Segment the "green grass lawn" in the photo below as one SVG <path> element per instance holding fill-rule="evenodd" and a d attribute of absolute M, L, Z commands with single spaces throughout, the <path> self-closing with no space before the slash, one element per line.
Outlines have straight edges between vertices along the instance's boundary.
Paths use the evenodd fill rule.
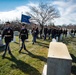
<path fill-rule="evenodd" d="M 42 75 L 43 68 L 45 63 L 47 63 L 47 56 L 48 52 L 49 44 L 51 40 L 47 40 L 45 41 L 42 39 L 38 39 L 36 44 L 32 45 L 32 35 L 31 37 L 30 35 L 29 40 L 30 41 L 26 42 L 25 41 L 26 47 L 28 51 L 26 51 L 22 50 L 22 53 L 19 54 L 18 52 L 20 47 L 19 48 L 20 44 L 19 46 L 19 40 L 17 36 L 16 39 L 17 39 L 15 43 L 13 41 L 10 45 L 13 56 L 10 56 L 7 51 L 6 58 L 4 59 L 2 59 L 2 56 L 3 52 L 1 47 L 0 50 L 0 75 Z M 76 75 L 76 49 L 75 51 L 76 47 L 76 38 L 67 38 L 64 40 L 63 41 L 67 46 L 71 55 L 73 59 L 72 64 L 72 70 L 71 74 L 72 73 L 71 75 Z"/>

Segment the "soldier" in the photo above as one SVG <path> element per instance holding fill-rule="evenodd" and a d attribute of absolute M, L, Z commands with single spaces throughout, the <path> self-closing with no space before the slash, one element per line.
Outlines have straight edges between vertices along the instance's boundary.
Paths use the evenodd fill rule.
<path fill-rule="evenodd" d="M 55 38 L 56 40 L 56 28 L 53 27 L 52 30 L 52 39 Z"/>
<path fill-rule="evenodd" d="M 76 28 L 74 31 L 74 37 L 76 33 Z"/>
<path fill-rule="evenodd" d="M 25 29 L 25 24 L 22 24 L 22 26 L 19 37 L 21 39 L 22 43 L 21 47 L 19 51 L 20 54 L 23 47 L 25 51 L 26 49 L 27 51 L 25 44 L 25 40 L 26 40 L 28 36 L 28 32 L 26 28 Z"/>
<path fill-rule="evenodd" d="M 44 28 L 44 39 L 45 41 L 47 36 L 47 32 L 48 30 L 46 25 Z"/>
<path fill-rule="evenodd" d="M 9 45 L 10 43 L 13 39 L 13 31 L 11 27 L 10 26 L 10 22 L 6 22 L 6 25 L 3 31 L 2 36 L 2 40 L 4 37 L 5 43 L 5 48 L 4 53 L 2 57 L 3 59 L 5 56 L 8 48 L 8 52 L 11 56 L 12 55 Z"/>
<path fill-rule="evenodd" d="M 39 30 L 37 26 L 36 30 L 37 38 L 39 38 L 38 36 L 39 34 Z"/>
<path fill-rule="evenodd" d="M 66 28 L 65 33 L 65 37 L 67 37 L 67 34 L 68 30 Z"/>
<path fill-rule="evenodd" d="M 58 31 L 58 41 L 62 40 L 61 39 L 62 30 L 59 28 Z"/>
<path fill-rule="evenodd" d="M 65 37 L 66 31 L 64 28 L 63 33 L 64 38 Z"/>
<path fill-rule="evenodd" d="M 32 42 L 34 42 L 32 44 L 36 43 L 37 33 L 36 27 L 35 26 L 32 30 L 32 34 L 33 38 Z"/>
<path fill-rule="evenodd" d="M 51 26 L 49 29 L 48 27 L 48 39 L 50 39 L 51 30 Z"/>
<path fill-rule="evenodd" d="M 42 39 L 42 27 L 40 30 L 40 39 Z"/>
<path fill-rule="evenodd" d="M 60 40 L 61 42 L 63 35 L 63 31 L 61 27 L 60 32 Z"/>
<path fill-rule="evenodd" d="M 74 30 L 72 28 L 71 33 L 72 35 L 74 31 Z"/>

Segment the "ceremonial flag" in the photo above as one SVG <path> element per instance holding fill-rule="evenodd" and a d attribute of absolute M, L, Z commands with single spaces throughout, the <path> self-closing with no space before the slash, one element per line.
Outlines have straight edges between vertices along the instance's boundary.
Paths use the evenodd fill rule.
<path fill-rule="evenodd" d="M 21 17 L 21 22 L 30 23 L 29 19 L 32 17 L 22 14 Z"/>

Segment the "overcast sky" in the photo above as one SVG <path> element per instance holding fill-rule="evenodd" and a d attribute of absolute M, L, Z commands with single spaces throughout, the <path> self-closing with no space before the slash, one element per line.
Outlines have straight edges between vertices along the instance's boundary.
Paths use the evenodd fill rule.
<path fill-rule="evenodd" d="M 20 21 L 21 17 L 21 14 L 23 11 L 24 15 L 26 11 L 30 11 L 29 6 L 32 5 L 38 5 L 39 2 L 47 2 L 47 3 L 55 5 L 56 7 L 60 12 L 61 17 L 60 18 L 56 18 L 54 21 L 56 26 L 57 25 L 68 24 L 73 23 L 71 24 L 76 24 L 76 17 L 75 19 L 76 15 L 76 0 L 0 0 L 0 23 L 3 21 L 9 21 L 19 19 Z"/>

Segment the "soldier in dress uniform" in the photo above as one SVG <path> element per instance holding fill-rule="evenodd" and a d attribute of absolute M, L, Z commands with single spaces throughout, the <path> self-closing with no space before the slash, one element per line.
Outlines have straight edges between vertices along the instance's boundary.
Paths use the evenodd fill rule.
<path fill-rule="evenodd" d="M 46 25 L 44 28 L 44 39 L 45 41 L 47 36 L 47 32 L 48 30 Z"/>
<path fill-rule="evenodd" d="M 6 53 L 8 49 L 8 53 L 11 55 L 12 55 L 9 45 L 10 43 L 13 39 L 13 31 L 11 27 L 10 26 L 10 22 L 6 22 L 5 27 L 2 34 L 2 40 L 4 37 L 5 44 L 5 48 L 4 53 L 2 57 L 4 58 L 6 54 Z"/>
<path fill-rule="evenodd" d="M 42 27 L 40 30 L 40 39 L 42 39 Z"/>
<path fill-rule="evenodd" d="M 74 37 L 76 33 L 76 28 L 74 31 Z"/>
<path fill-rule="evenodd" d="M 37 38 L 39 38 L 38 36 L 39 34 L 39 30 L 37 26 L 36 30 Z"/>
<path fill-rule="evenodd" d="M 48 27 L 48 33 L 47 31 L 48 35 L 48 39 L 50 39 L 51 30 L 51 26 L 49 29 Z"/>
<path fill-rule="evenodd" d="M 56 28 L 54 27 L 52 27 L 52 39 L 55 38 L 56 40 Z"/>
<path fill-rule="evenodd" d="M 25 24 L 22 24 L 22 26 L 19 37 L 21 39 L 22 43 L 21 47 L 20 48 L 19 53 L 21 53 L 21 51 L 24 47 L 24 50 L 27 50 L 25 44 L 25 40 L 26 40 L 28 36 L 28 32 L 26 28 L 25 29 Z"/>
<path fill-rule="evenodd" d="M 33 37 L 32 44 L 36 43 L 37 34 L 36 25 L 32 30 L 32 35 Z"/>
<path fill-rule="evenodd" d="M 65 37 L 67 37 L 67 34 L 68 30 L 66 28 L 65 33 Z"/>

